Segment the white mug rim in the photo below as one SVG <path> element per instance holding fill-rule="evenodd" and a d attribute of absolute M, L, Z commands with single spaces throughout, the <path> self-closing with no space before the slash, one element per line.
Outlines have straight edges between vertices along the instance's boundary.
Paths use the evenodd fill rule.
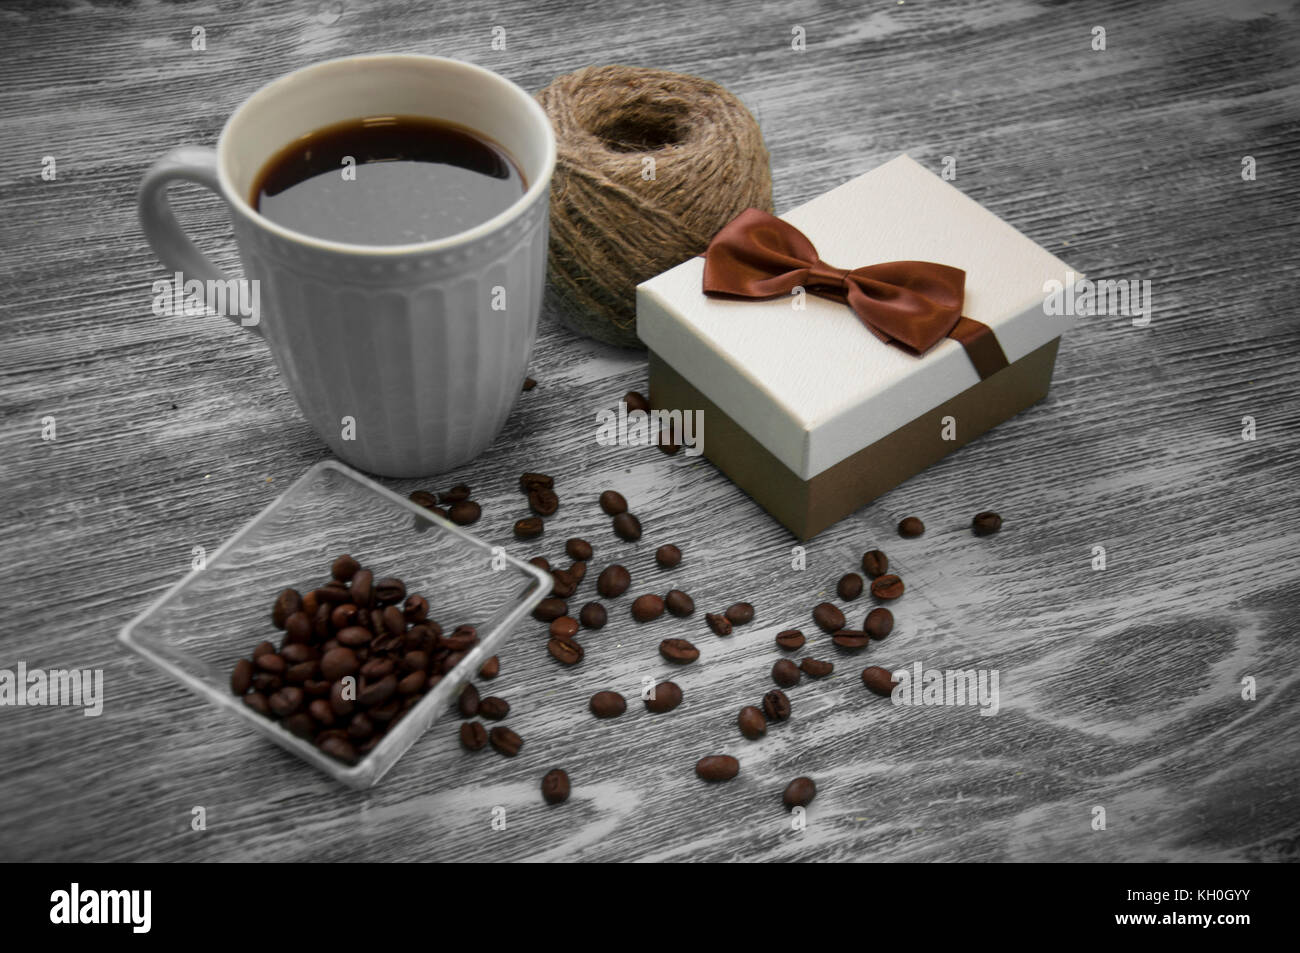
<path fill-rule="evenodd" d="M 238 106 L 224 124 L 216 146 L 218 180 L 224 196 L 229 203 L 251 221 L 282 239 L 318 250 L 351 255 L 386 257 L 437 252 L 472 242 L 495 232 L 523 214 L 549 188 L 557 157 L 556 139 L 549 118 L 538 102 L 513 81 L 496 72 L 462 60 L 423 54 L 364 54 L 319 61 L 282 75 L 259 88 Z M 466 230 L 426 242 L 395 245 L 362 245 L 319 238 L 275 223 L 252 207 L 244 196 L 234 188 L 227 160 L 228 133 L 235 121 L 248 109 L 275 94 L 277 88 L 312 72 L 345 63 L 374 62 L 401 61 L 450 65 L 491 82 L 503 83 L 520 97 L 545 133 L 545 155 L 541 169 L 522 196 L 497 215 Z"/>

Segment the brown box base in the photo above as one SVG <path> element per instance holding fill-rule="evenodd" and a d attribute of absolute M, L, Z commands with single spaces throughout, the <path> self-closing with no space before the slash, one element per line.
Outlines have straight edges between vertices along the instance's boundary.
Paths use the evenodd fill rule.
<path fill-rule="evenodd" d="M 968 442 L 1040 400 L 1048 393 L 1060 339 L 1058 337 L 960 394 L 808 480 L 802 480 L 654 352 L 649 355 L 651 404 L 654 408 L 704 411 L 704 455 L 802 541 L 810 538 Z M 956 419 L 956 440 L 942 440 L 942 419 L 948 415 Z"/>

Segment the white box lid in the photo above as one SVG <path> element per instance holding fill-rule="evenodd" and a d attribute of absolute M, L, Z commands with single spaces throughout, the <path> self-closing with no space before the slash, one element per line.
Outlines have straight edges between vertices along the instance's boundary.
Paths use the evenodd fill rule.
<path fill-rule="evenodd" d="M 960 343 L 946 338 L 920 358 L 877 339 L 846 305 L 807 294 L 804 311 L 793 310 L 791 299 L 743 300 L 712 298 L 702 293 L 703 258 L 693 258 L 637 286 L 637 330 L 641 340 L 805 481 L 976 384 L 979 377 Z M 991 326 L 1009 362 L 1022 358 L 1070 328 L 1072 318 L 1044 314 L 1045 283 L 1054 279 L 1065 285 L 1081 277 L 1045 249 L 904 154 L 780 216 L 812 240 L 822 260 L 846 269 L 895 260 L 929 260 L 966 270 L 964 315 Z"/>

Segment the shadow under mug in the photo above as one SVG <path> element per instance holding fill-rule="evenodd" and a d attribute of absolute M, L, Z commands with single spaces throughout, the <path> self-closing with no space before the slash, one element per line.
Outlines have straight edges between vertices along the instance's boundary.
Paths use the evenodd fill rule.
<path fill-rule="evenodd" d="M 282 376 L 308 422 L 338 457 L 358 468 L 389 477 L 429 476 L 471 460 L 495 440 L 519 396 L 536 335 L 545 276 L 550 182 L 556 159 L 555 136 L 544 112 L 528 93 L 494 72 L 460 61 L 420 55 L 355 56 L 312 65 L 277 79 L 255 93 L 231 115 L 214 149 L 183 145 L 160 158 L 146 173 L 139 192 L 139 221 L 161 263 L 189 280 L 227 282 L 228 277 L 195 247 L 176 220 L 167 198 L 167 186 L 177 179 L 197 183 L 219 194 L 228 206 L 246 281 L 257 281 L 260 321 L 249 329 L 264 336 Z M 417 115 L 458 123 L 492 138 L 515 157 L 528 188 L 514 204 L 493 218 L 448 238 L 413 245 L 369 246 L 322 240 L 280 226 L 260 215 L 248 202 L 255 178 L 268 160 L 293 139 L 334 123 L 377 115 Z"/>

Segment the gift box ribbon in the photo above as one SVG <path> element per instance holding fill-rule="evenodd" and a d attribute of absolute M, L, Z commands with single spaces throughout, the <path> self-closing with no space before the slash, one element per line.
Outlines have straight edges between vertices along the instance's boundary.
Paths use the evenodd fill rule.
<path fill-rule="evenodd" d="M 822 260 L 810 240 L 799 229 L 768 213 L 750 207 L 716 233 L 705 254 L 703 290 L 706 295 L 750 299 L 769 299 L 790 294 L 797 287 L 805 287 L 810 294 L 847 304 L 867 328 L 880 339 L 920 356 L 947 336 L 961 343 L 982 380 L 1008 365 L 1008 361 L 991 327 L 963 315 L 965 270 L 928 261 L 896 261 L 843 270 Z"/>

